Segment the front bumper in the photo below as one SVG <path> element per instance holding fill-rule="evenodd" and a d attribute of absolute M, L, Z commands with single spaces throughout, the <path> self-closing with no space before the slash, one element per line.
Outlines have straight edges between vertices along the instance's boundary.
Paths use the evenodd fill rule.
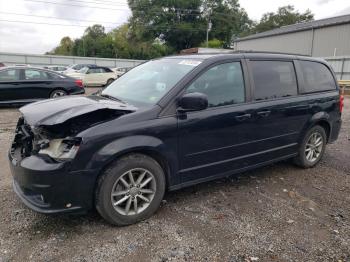
<path fill-rule="evenodd" d="M 13 177 L 13 189 L 23 202 L 27 206 L 35 211 L 48 214 L 57 213 L 84 213 L 93 207 L 94 195 L 94 186 L 96 176 L 94 170 L 82 171 L 70 171 L 70 163 L 50 163 L 39 156 L 34 155 L 18 160 L 9 152 L 10 167 Z"/>

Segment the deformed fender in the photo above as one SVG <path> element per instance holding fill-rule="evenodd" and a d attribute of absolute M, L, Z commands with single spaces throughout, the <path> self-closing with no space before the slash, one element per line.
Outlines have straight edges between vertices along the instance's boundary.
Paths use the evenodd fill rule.
<path fill-rule="evenodd" d="M 169 170 L 166 170 L 167 175 L 167 179 L 171 184 L 176 180 L 174 176 L 171 176 L 171 174 L 175 174 L 177 169 L 177 161 L 176 148 L 172 148 L 166 147 L 164 143 L 158 138 L 150 136 L 140 135 L 135 135 L 117 139 L 109 143 L 96 152 L 88 165 L 88 169 L 102 168 L 101 166 L 105 167 L 120 156 L 129 153 L 134 152 L 138 152 L 142 151 L 151 152 L 155 153 L 163 158 L 167 163 Z"/>

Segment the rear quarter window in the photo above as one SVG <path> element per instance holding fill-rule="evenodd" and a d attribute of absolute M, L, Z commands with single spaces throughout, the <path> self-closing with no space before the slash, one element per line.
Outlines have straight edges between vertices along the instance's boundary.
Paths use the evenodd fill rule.
<path fill-rule="evenodd" d="M 328 67 L 323 64 L 318 62 L 306 61 L 299 61 L 300 63 L 304 80 L 304 89 L 303 93 L 310 93 L 324 91 L 328 91 L 336 89 L 336 85 L 333 76 Z"/>

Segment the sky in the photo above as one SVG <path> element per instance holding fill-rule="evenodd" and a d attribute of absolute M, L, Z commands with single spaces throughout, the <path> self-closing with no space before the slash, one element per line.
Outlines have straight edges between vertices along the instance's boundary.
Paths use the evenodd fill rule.
<path fill-rule="evenodd" d="M 0 52 L 26 53 L 35 54 L 42 54 L 53 49 L 59 42 L 62 37 L 69 36 L 74 39 L 82 36 L 86 27 L 98 23 L 104 25 L 107 31 L 127 21 L 131 13 L 128 8 L 126 0 L 0 0 Z M 315 19 L 319 19 L 346 14 L 350 14 L 350 0 L 292 0 L 239 0 L 241 7 L 245 9 L 251 19 L 258 21 L 265 12 L 275 12 L 278 7 L 290 4 L 294 5 L 298 11 L 303 12 L 309 9 L 315 14 Z"/>

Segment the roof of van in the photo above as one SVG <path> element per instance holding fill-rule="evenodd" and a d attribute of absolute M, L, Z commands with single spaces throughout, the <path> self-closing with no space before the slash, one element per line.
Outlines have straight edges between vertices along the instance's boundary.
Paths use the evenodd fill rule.
<path fill-rule="evenodd" d="M 233 51 L 230 53 L 217 53 L 207 54 L 209 53 L 203 54 L 184 54 L 186 55 L 181 54 L 172 56 L 165 57 L 167 58 L 188 59 L 198 59 L 205 60 L 213 58 L 225 57 L 226 58 L 231 57 L 235 57 L 258 58 L 256 57 L 262 58 L 266 58 L 297 59 L 301 59 L 317 61 L 324 61 L 323 59 L 302 55 L 296 54 L 282 53 L 274 52 L 252 51 Z"/>

